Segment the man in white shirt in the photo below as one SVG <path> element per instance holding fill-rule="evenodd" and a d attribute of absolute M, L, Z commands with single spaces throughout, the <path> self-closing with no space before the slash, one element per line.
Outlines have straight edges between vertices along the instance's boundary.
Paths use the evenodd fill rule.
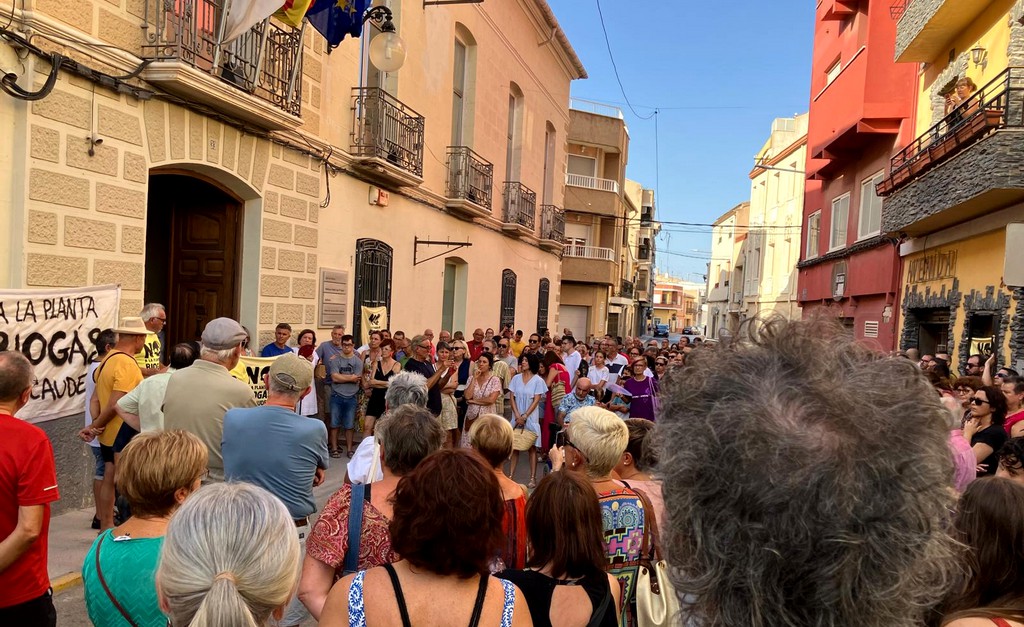
<path fill-rule="evenodd" d="M 628 376 L 624 371 L 628 364 L 628 358 L 620 353 L 618 340 L 611 338 L 607 337 L 602 344 L 602 348 L 606 354 L 606 365 L 609 370 L 608 383 L 617 384 L 624 374 Z"/>
<path fill-rule="evenodd" d="M 561 350 L 563 363 L 570 376 L 570 384 L 574 386 L 577 379 L 581 358 L 575 347 L 576 341 L 571 335 L 564 335 L 561 340 Z"/>

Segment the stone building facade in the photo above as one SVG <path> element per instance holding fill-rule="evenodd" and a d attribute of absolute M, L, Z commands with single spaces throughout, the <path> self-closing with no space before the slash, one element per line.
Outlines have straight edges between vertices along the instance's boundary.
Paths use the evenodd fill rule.
<path fill-rule="evenodd" d="M 890 174 L 878 189 L 884 194 L 882 230 L 899 242 L 901 269 L 900 348 L 918 347 L 922 353 L 947 352 L 952 356 L 954 369 L 962 373 L 970 354 L 994 352 L 1000 365 L 1024 367 L 1024 324 L 1019 301 L 1021 286 L 1009 285 L 1003 269 L 1014 265 L 1017 253 L 1008 243 L 1008 225 L 1024 222 L 1024 177 L 1020 176 L 1023 100 L 1018 86 L 1024 75 L 1019 67 L 1024 57 L 1024 2 L 974 3 L 929 1 L 910 4 L 897 26 L 897 61 L 908 64 L 923 63 L 918 88 L 917 139 L 893 157 Z M 978 87 L 961 101 L 954 85 L 964 77 Z"/>
<path fill-rule="evenodd" d="M 409 53 L 398 73 L 381 73 L 369 62 L 364 41 L 347 39 L 329 55 L 323 40 L 312 28 L 294 29 L 270 20 L 230 46 L 217 46 L 214 30 L 220 3 L 198 0 L 168 4 L 154 0 L 27 0 L 15 7 L 10 38 L 0 39 L 0 67 L 17 71 L 19 89 L 41 96 L 31 101 L 0 94 L 0 176 L 0 230 L 7 234 L 7 253 L 0 256 L 0 287 L 76 287 L 112 283 L 122 286 L 121 316 L 136 315 L 145 301 L 167 305 L 169 341 L 193 340 L 207 320 L 223 314 L 240 319 L 260 345 L 270 342 L 276 322 L 314 329 L 322 342 L 335 322 L 358 331 L 361 307 L 387 306 L 389 327 L 416 334 L 425 328 L 463 330 L 509 323 L 528 330 L 557 324 L 563 229 L 562 215 L 570 82 L 587 75 L 545 1 L 428 7 L 412 0 L 387 2 Z M 55 442 L 64 508 L 87 501 L 88 453 L 74 437 L 84 418 L 77 416 L 40 424 Z M 203 41 L 191 43 L 182 23 L 190 23 Z M 10 13 L 0 8 L 0 25 Z"/>

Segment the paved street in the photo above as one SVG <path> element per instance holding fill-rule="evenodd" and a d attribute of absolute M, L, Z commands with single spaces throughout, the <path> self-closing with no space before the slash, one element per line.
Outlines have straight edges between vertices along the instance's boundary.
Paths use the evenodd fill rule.
<path fill-rule="evenodd" d="M 96 535 L 89 527 L 93 514 L 93 510 L 78 510 L 54 517 L 51 523 L 49 541 L 49 570 L 51 581 L 56 582 L 73 578 L 73 573 L 78 573 L 84 558 Z M 89 627 L 93 624 L 88 620 L 81 583 L 76 582 L 54 594 L 59 627 Z M 343 483 L 347 458 L 332 459 L 332 466 L 327 470 L 325 483 L 313 490 L 318 509 L 322 508 L 328 499 Z M 523 455 L 517 468 L 516 481 L 526 484 L 529 479 L 528 458 Z M 538 479 L 547 473 L 546 465 L 538 463 Z M 304 627 L 315 625 L 310 620 Z"/>

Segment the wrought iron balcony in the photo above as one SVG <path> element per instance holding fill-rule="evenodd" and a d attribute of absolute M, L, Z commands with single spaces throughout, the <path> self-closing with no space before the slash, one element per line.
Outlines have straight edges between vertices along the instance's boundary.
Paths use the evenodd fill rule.
<path fill-rule="evenodd" d="M 414 185 L 422 181 L 425 118 L 381 88 L 353 88 L 353 121 L 351 137 L 351 152 L 354 157 L 368 161 L 362 165 L 367 166 L 381 176 L 399 184 Z"/>
<path fill-rule="evenodd" d="M 448 204 L 449 208 L 457 209 L 462 208 L 464 213 L 483 215 L 490 213 L 492 208 L 493 165 L 466 146 L 450 146 L 447 150 L 447 164 L 448 174 L 446 182 L 446 198 L 457 202 Z M 482 212 L 474 208 L 466 206 L 463 200 L 487 211 Z"/>
<path fill-rule="evenodd" d="M 619 295 L 621 297 L 631 299 L 634 297 L 634 283 L 623 279 L 621 281 Z"/>
<path fill-rule="evenodd" d="M 179 70 L 183 65 L 261 99 L 292 116 L 298 117 L 301 113 L 302 31 L 267 18 L 230 43 L 219 45 L 224 29 L 224 0 L 145 0 L 144 4 L 142 57 L 150 61 L 142 77 L 158 83 L 172 91 L 183 92 L 203 102 L 218 105 L 217 82 L 205 86 L 192 75 L 185 76 Z M 261 120 L 259 110 L 235 112 L 268 127 L 286 126 L 275 120 Z"/>
<path fill-rule="evenodd" d="M 565 221 L 564 210 L 554 205 L 541 205 L 541 212 L 542 219 L 541 232 L 541 239 L 552 242 L 560 249 L 564 241 Z"/>
<path fill-rule="evenodd" d="M 532 234 L 535 226 L 536 204 L 536 193 L 521 183 L 512 181 L 505 181 L 503 188 L 504 212 L 503 222 L 505 230 L 515 231 L 521 235 Z"/>
<path fill-rule="evenodd" d="M 876 186 L 878 195 L 888 195 L 911 182 L 917 177 L 959 153 L 994 130 L 1009 127 L 1024 127 L 1024 68 L 1012 67 L 1004 71 L 983 87 L 978 90 L 891 159 L 891 168 L 889 176 Z"/>

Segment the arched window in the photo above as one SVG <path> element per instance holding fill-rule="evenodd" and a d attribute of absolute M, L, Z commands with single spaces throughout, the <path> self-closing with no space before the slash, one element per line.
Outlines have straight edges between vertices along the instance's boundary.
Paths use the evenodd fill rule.
<path fill-rule="evenodd" d="M 517 277 L 514 271 L 510 269 L 504 269 L 502 275 L 501 307 L 500 316 L 500 327 L 510 326 L 514 327 L 515 323 L 516 297 Z"/>
<path fill-rule="evenodd" d="M 386 307 L 389 319 L 391 312 L 391 288 L 393 248 L 380 240 L 364 238 L 356 241 L 355 268 L 355 283 L 352 334 L 357 344 L 361 341 L 362 307 Z M 389 321 L 385 321 L 384 327 L 389 326 Z"/>
<path fill-rule="evenodd" d="M 546 278 L 541 278 L 539 284 L 537 322 L 536 328 L 539 333 L 541 329 L 548 328 L 550 281 Z"/>

